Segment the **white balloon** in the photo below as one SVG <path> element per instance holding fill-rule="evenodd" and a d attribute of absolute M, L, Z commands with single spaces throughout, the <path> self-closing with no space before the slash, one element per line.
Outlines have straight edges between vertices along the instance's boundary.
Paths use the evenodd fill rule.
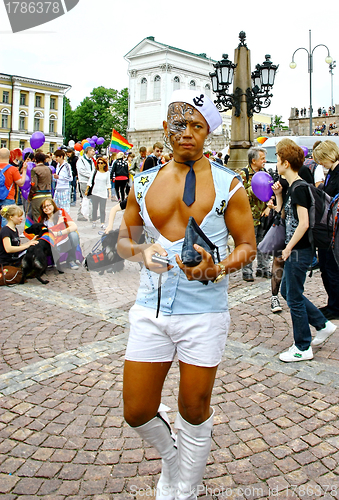
<path fill-rule="evenodd" d="M 75 141 L 74 140 L 70 140 L 68 143 L 68 146 L 72 148 L 74 147 L 75 143 Z"/>

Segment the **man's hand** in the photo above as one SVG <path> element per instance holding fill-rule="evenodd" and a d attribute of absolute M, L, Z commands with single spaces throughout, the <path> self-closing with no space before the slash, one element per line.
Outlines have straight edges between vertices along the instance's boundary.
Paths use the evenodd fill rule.
<path fill-rule="evenodd" d="M 214 280 L 219 273 L 218 265 L 214 263 L 211 255 L 200 246 L 194 243 L 194 249 L 202 255 L 202 260 L 197 266 L 193 267 L 189 267 L 184 265 L 180 259 L 179 255 L 176 255 L 176 261 L 179 267 L 185 274 L 188 280 L 191 281 L 195 280 L 202 281 Z"/>
<path fill-rule="evenodd" d="M 174 266 L 169 265 L 165 265 L 158 263 L 152 262 L 152 256 L 157 253 L 164 257 L 168 255 L 166 251 L 157 242 L 156 244 L 150 245 L 147 249 L 143 250 L 143 255 L 144 261 L 146 268 L 155 273 L 160 274 L 166 272 Z"/>
<path fill-rule="evenodd" d="M 273 191 L 275 195 L 278 195 L 282 193 L 282 186 L 280 182 L 278 181 L 276 182 L 271 186 Z"/>

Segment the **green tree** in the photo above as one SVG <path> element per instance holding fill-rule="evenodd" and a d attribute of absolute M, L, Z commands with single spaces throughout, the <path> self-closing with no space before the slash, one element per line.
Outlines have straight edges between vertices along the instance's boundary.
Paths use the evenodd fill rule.
<path fill-rule="evenodd" d="M 95 135 L 106 138 L 104 146 L 107 146 L 111 137 L 113 127 L 120 133 L 125 136 L 127 128 L 128 114 L 128 88 L 122 89 L 120 92 L 114 89 L 108 89 L 102 86 L 93 89 L 89 97 L 86 97 L 75 110 L 73 116 L 73 126 L 71 127 L 75 134 L 77 141 Z"/>
<path fill-rule="evenodd" d="M 64 142 L 66 145 L 71 139 L 76 140 L 76 134 L 74 130 L 74 111 L 73 111 L 71 106 L 70 101 L 65 95 L 64 97 L 64 124 L 63 128 Z"/>
<path fill-rule="evenodd" d="M 284 126 L 284 121 L 282 120 L 282 116 L 275 115 L 273 121 L 273 126 L 278 128 L 282 128 L 283 124 Z"/>

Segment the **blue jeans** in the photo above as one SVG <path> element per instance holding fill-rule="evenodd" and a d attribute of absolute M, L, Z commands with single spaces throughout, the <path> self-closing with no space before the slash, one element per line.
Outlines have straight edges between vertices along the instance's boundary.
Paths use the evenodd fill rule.
<path fill-rule="evenodd" d="M 10 199 L 6 199 L 4 200 L 0 200 L 0 209 L 5 206 L 6 206 L 10 205 L 15 204 L 15 200 Z M 6 226 L 7 222 L 9 222 L 5 218 L 0 216 L 1 226 L 2 227 Z"/>
<path fill-rule="evenodd" d="M 304 285 L 308 268 L 312 261 L 313 256 L 311 248 L 305 249 L 293 250 L 290 256 L 285 262 L 283 279 L 281 286 L 281 294 L 287 302 L 291 315 L 293 327 L 294 342 L 297 348 L 302 351 L 307 350 L 311 343 L 312 338 L 309 324 L 319 330 L 325 327 L 326 319 L 316 306 L 303 295 L 304 289 Z"/>

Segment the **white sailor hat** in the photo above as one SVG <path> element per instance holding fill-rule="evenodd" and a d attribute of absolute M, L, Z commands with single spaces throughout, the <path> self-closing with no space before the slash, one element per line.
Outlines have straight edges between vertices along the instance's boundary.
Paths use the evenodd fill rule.
<path fill-rule="evenodd" d="M 181 90 L 175 90 L 172 95 L 169 104 L 176 102 L 184 102 L 189 104 L 200 112 L 204 117 L 206 121 L 209 126 L 209 132 L 213 132 L 216 128 L 222 124 L 222 120 L 221 115 L 215 105 L 207 95 L 197 91 L 187 90 L 183 89 Z"/>

